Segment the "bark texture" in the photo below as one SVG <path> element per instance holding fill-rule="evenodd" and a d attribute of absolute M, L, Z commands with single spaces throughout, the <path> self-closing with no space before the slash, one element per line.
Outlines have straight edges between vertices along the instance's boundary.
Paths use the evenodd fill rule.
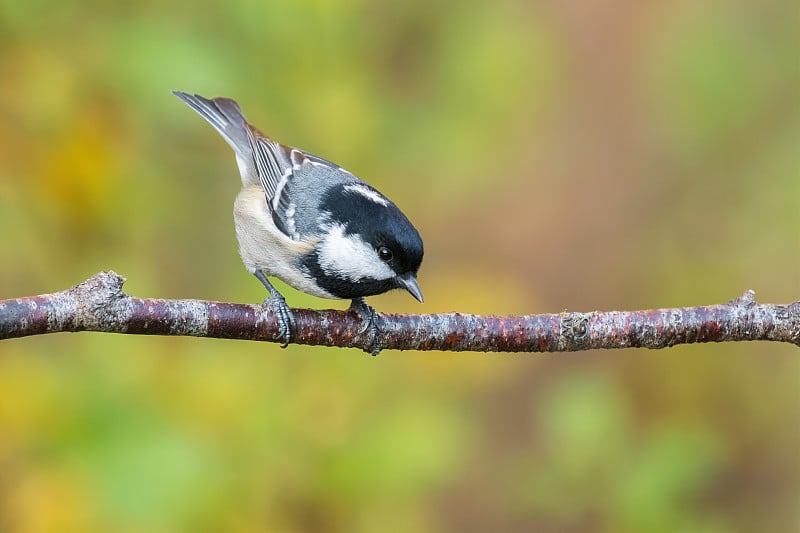
<path fill-rule="evenodd" d="M 655 349 L 690 343 L 764 340 L 786 342 L 800 346 L 800 302 L 782 305 L 756 303 L 753 290 L 727 303 L 694 307 L 635 311 L 579 312 L 517 316 L 480 316 L 457 313 L 418 315 L 376 314 L 378 333 L 374 336 L 355 312 L 330 310 L 293 309 L 296 323 L 291 342 L 299 344 L 360 348 L 371 353 L 386 349 L 497 352 L 566 352 L 593 349 L 640 347 Z M 110 271 L 100 273 L 63 292 L 0 301 L 0 339 L 60 332 L 90 331 L 129 334 L 192 336 L 276 342 L 277 322 L 269 306 L 194 300 L 145 299 L 128 296 L 122 289 L 125 278 Z"/>

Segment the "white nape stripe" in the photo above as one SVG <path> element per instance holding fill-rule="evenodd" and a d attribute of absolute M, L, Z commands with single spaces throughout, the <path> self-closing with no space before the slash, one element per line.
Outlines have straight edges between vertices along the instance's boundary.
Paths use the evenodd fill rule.
<path fill-rule="evenodd" d="M 379 193 L 363 184 L 356 183 L 354 184 L 349 184 L 344 186 L 344 190 L 359 194 L 373 202 L 386 207 L 389 205 L 389 201 Z"/>
<path fill-rule="evenodd" d="M 344 278 L 352 282 L 356 282 L 367 278 L 381 280 L 392 279 L 395 275 L 394 271 L 383 261 L 379 257 L 375 249 L 356 235 L 346 235 L 344 225 L 337 224 L 330 226 L 327 234 L 318 245 L 320 266 L 327 275 Z"/>

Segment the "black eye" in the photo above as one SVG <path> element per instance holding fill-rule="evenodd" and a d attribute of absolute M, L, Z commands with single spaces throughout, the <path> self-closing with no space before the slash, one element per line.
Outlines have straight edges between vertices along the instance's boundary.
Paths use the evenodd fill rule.
<path fill-rule="evenodd" d="M 386 247 L 380 247 L 378 250 L 378 254 L 380 259 L 385 262 L 388 262 L 392 260 L 393 256 L 393 254 L 391 250 Z"/>

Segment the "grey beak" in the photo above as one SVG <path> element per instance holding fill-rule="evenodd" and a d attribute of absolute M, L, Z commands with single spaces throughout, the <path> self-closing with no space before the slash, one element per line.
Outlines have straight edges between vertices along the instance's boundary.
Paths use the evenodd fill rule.
<path fill-rule="evenodd" d="M 396 277 L 399 287 L 406 289 L 411 295 L 421 303 L 424 303 L 424 299 L 416 279 L 412 274 L 408 274 Z"/>

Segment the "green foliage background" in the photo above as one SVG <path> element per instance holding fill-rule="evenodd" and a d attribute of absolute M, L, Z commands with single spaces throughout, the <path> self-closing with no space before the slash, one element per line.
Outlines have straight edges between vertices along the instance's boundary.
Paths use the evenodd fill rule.
<path fill-rule="evenodd" d="M 113 269 L 130 278 L 125 290 L 134 295 L 258 302 L 265 292 L 239 263 L 230 214 L 238 183 L 233 156 L 213 130 L 170 94 L 171 89 L 235 97 L 253 123 L 277 139 L 332 159 L 374 184 L 397 202 L 418 226 L 427 246 L 420 281 L 427 300 L 423 308 L 403 293 L 372 298 L 379 311 L 513 313 L 692 305 L 725 301 L 752 287 L 762 301 L 789 302 L 800 297 L 800 13 L 794 0 L 535 2 L 312 0 L 194 2 L 3 0 L 0 6 L 0 299 L 61 290 L 100 270 Z M 800 358 L 791 346 L 747 344 L 533 356 L 386 352 L 377 359 L 352 351 L 213 340 L 76 334 L 0 342 L 0 530 L 16 533 L 110 531 L 431 532 L 462 531 L 730 532 L 799 530 Z M 291 305 L 323 307 L 334 304 L 284 289 Z"/>

